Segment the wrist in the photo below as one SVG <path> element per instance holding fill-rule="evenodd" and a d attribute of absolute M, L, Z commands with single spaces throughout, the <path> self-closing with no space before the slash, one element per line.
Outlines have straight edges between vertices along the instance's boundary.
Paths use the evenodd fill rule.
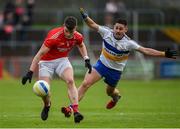
<path fill-rule="evenodd" d="M 87 19 L 88 15 L 86 13 L 82 13 L 82 17 L 85 21 Z"/>
<path fill-rule="evenodd" d="M 165 52 L 161 52 L 163 57 L 167 57 L 166 56 Z"/>
<path fill-rule="evenodd" d="M 88 56 L 84 56 L 83 59 L 86 60 L 90 58 Z"/>

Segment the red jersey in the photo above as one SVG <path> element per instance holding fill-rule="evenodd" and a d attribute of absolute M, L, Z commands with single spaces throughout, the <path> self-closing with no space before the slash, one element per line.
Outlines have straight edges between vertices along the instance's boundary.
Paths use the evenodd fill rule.
<path fill-rule="evenodd" d="M 65 57 L 69 56 L 68 55 L 68 54 L 72 48 L 76 45 L 78 45 L 82 43 L 83 41 L 83 37 L 79 32 L 75 31 L 73 37 L 74 38 L 68 39 L 66 38 L 64 34 L 64 27 L 57 27 L 59 28 L 55 28 L 50 31 L 49 32 L 46 38 L 45 39 L 43 44 L 47 47 L 51 49 L 50 50 L 49 52 L 42 56 L 41 60 L 51 60 L 60 58 Z"/>

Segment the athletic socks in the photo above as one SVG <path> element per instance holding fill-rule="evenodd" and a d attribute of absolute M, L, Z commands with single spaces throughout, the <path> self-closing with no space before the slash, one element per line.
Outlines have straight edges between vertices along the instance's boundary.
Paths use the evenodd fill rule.
<path fill-rule="evenodd" d="M 72 108 L 72 109 L 74 113 L 79 112 L 78 108 L 78 104 L 73 104 L 75 105 L 71 105 L 68 107 Z"/>

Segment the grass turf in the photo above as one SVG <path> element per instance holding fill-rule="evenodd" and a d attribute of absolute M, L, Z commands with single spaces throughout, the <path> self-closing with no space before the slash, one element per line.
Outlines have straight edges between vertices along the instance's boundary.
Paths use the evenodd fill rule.
<path fill-rule="evenodd" d="M 180 127 L 180 80 L 155 80 L 147 82 L 148 81 L 134 81 L 124 80 L 120 81 L 118 88 L 120 90 L 123 97 L 118 104 L 114 109 L 110 110 L 105 109 L 106 104 L 110 99 L 105 93 L 105 87 L 103 81 L 98 82 L 91 88 L 90 88 L 85 97 L 80 103 L 80 112 L 84 115 L 85 119 L 79 124 L 74 124 L 73 117 L 69 118 L 65 118 L 60 111 L 60 107 L 70 104 L 67 95 L 67 89 L 66 84 L 59 80 L 53 80 L 51 85 L 52 97 L 52 106 L 50 112 L 49 117 L 47 121 L 42 121 L 40 118 L 40 113 L 42 108 L 42 104 L 41 99 L 33 94 L 32 89 L 32 83 L 25 86 L 21 86 L 20 80 L 0 80 L 0 128 L 9 128 L 13 127 L 20 128 L 135 128 L 133 127 L 144 128 L 148 127 L 151 128 L 176 128 Z M 78 86 L 82 80 L 80 79 L 75 79 Z"/>

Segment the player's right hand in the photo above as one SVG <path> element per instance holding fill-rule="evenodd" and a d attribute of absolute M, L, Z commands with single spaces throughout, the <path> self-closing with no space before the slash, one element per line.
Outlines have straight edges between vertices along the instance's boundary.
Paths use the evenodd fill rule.
<path fill-rule="evenodd" d="M 32 78 L 33 74 L 33 71 L 28 71 L 25 76 L 24 75 L 22 79 L 22 83 L 24 86 L 29 79 L 29 83 L 31 83 Z"/>
<path fill-rule="evenodd" d="M 177 51 L 173 50 L 171 50 L 168 48 L 165 52 L 165 57 L 170 58 L 174 58 L 175 60 L 178 55 Z"/>
<path fill-rule="evenodd" d="M 90 74 L 92 70 L 92 66 L 90 62 L 90 59 L 85 59 L 85 68 L 86 66 L 89 70 L 88 73 Z"/>

